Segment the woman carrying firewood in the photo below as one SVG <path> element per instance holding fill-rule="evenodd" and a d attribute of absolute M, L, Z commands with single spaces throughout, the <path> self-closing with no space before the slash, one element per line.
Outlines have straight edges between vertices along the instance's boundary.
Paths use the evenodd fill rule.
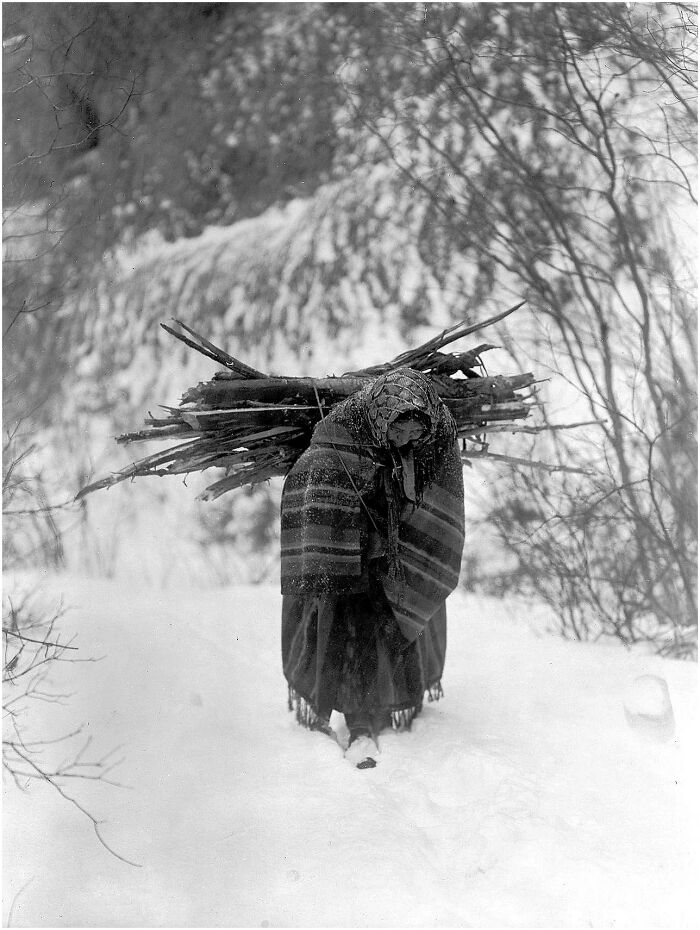
<path fill-rule="evenodd" d="M 457 585 L 464 538 L 463 480 L 455 423 L 428 377 L 406 367 L 382 375 L 336 407 L 316 427 L 309 448 L 299 457 L 286 479 L 282 499 L 282 642 L 283 670 L 289 686 L 289 704 L 302 724 L 334 736 L 329 723 L 333 709 L 344 714 L 350 738 L 346 756 L 361 769 L 376 765 L 379 732 L 388 727 L 407 730 L 425 701 L 440 698 L 446 641 L 446 598 Z"/>

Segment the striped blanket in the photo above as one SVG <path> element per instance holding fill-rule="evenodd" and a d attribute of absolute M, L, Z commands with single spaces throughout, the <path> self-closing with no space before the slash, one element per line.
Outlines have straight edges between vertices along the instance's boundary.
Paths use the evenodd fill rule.
<path fill-rule="evenodd" d="M 378 527 L 367 501 L 389 471 L 383 450 L 361 441 L 331 415 L 316 427 L 310 447 L 301 455 L 287 477 L 283 491 L 281 525 L 282 593 L 295 595 L 366 592 L 370 589 L 369 562 L 370 539 Z M 405 504 L 399 525 L 398 549 L 401 571 L 398 578 L 381 568 L 376 571 L 403 634 L 410 642 L 417 638 L 458 582 L 464 536 L 462 471 L 457 442 L 444 456 L 435 475 L 424 491 L 420 505 Z"/>

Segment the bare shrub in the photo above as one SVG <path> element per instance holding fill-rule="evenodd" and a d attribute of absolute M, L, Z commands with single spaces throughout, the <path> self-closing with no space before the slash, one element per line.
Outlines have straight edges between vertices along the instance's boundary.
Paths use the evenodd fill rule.
<path fill-rule="evenodd" d="M 526 470 L 514 471 L 511 484 L 494 480 L 500 498 L 490 519 L 520 563 L 513 582 L 536 590 L 561 612 L 564 632 L 583 638 L 602 627 L 626 642 L 649 638 L 662 653 L 692 655 L 697 619 L 696 443 L 694 438 L 697 358 L 691 212 L 695 208 L 696 126 L 696 9 L 686 4 L 512 4 L 388 6 L 384 12 L 394 31 L 385 58 L 367 65 L 359 51 L 344 69 L 349 111 L 354 115 L 353 130 L 367 133 L 366 159 L 388 159 L 426 211 L 421 249 L 439 276 L 458 256 L 471 267 L 472 281 L 464 305 L 471 310 L 503 292 L 528 300 L 532 318 L 514 339 L 503 331 L 504 345 L 516 362 L 555 374 L 547 405 L 565 393 L 581 419 L 594 417 L 600 424 L 574 437 L 540 440 L 537 457 L 586 469 L 588 475 L 548 477 Z M 522 507 L 535 509 L 537 518 L 525 518 Z"/>

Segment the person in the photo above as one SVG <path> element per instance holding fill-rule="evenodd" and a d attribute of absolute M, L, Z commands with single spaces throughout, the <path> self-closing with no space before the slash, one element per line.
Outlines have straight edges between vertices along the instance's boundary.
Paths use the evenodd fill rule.
<path fill-rule="evenodd" d="M 464 536 L 463 478 L 455 422 L 428 377 L 407 367 L 385 373 L 338 405 L 316 426 L 308 449 L 298 458 L 284 482 L 281 505 L 282 660 L 289 691 L 289 707 L 302 725 L 333 735 L 329 721 L 333 710 L 344 714 L 349 736 L 346 756 L 362 769 L 376 765 L 379 733 L 385 728 L 408 729 L 425 701 L 441 698 L 446 642 L 446 599 L 458 582 Z"/>

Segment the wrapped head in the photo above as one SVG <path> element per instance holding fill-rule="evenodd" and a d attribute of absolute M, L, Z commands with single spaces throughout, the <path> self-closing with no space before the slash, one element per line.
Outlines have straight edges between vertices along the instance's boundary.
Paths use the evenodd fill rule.
<path fill-rule="evenodd" d="M 409 442 L 417 446 L 423 445 L 434 437 L 438 421 L 441 402 L 430 380 L 420 373 L 408 368 L 400 368 L 377 378 L 367 390 L 367 415 L 371 432 L 376 442 L 384 448 L 390 445 L 401 446 Z"/>

